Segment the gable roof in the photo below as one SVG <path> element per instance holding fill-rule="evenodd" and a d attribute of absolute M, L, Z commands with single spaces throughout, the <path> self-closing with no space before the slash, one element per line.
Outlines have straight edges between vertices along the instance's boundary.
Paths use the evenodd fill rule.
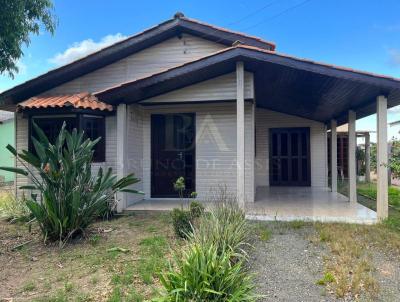
<path fill-rule="evenodd" d="M 117 43 L 102 49 L 76 61 L 52 70 L 46 73 L 12 88 L 0 94 L 0 105 L 12 104 L 38 94 L 76 78 L 104 67 L 139 51 L 182 33 L 186 33 L 219 43 L 225 45 L 230 46 L 236 41 L 240 41 L 246 44 L 270 50 L 275 50 L 275 44 L 271 42 L 265 41 L 259 38 L 221 28 L 192 19 L 184 17 L 182 13 L 177 13 L 173 18 L 166 21 Z"/>
<path fill-rule="evenodd" d="M 244 61 L 246 70 L 254 73 L 255 86 L 257 105 L 272 110 L 323 122 L 327 122 L 333 118 L 338 119 L 338 123 L 345 123 L 348 109 L 357 110 L 357 117 L 360 118 L 375 113 L 375 98 L 381 94 L 388 96 L 388 107 L 400 105 L 400 79 L 317 62 L 286 55 L 273 51 L 245 45 L 235 45 L 196 60 L 159 72 L 147 77 L 113 87 L 96 93 L 98 97 L 108 103 L 116 103 L 120 102 L 133 103 L 161 94 L 206 80 L 226 73 L 235 71 L 236 61 Z"/>

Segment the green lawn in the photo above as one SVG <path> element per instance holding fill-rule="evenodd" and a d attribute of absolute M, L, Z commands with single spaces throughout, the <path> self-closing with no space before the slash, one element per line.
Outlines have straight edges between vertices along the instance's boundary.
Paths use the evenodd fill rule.
<path fill-rule="evenodd" d="M 400 231 L 400 188 L 395 187 L 390 185 L 388 194 L 389 200 L 389 217 L 385 223 L 392 228 Z M 359 195 L 358 201 L 362 204 L 375 211 L 376 211 L 376 183 L 357 183 L 357 191 Z"/>

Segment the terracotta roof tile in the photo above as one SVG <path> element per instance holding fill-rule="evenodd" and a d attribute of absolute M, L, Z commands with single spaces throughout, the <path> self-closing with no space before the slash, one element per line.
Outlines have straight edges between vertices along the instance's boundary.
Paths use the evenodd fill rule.
<path fill-rule="evenodd" d="M 36 96 L 29 99 L 17 105 L 17 110 L 31 109 L 54 108 L 73 107 L 77 109 L 88 109 L 106 111 L 113 111 L 113 106 L 100 101 L 99 101 L 97 97 L 87 92 L 83 93 L 73 94 L 58 95 L 46 96 Z"/>

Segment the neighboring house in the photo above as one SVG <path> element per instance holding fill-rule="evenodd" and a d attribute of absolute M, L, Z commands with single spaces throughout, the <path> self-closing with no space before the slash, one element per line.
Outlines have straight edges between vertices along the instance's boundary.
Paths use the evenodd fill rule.
<path fill-rule="evenodd" d="M 386 108 L 400 104 L 400 81 L 392 78 L 314 62 L 282 54 L 276 51 L 273 43 L 187 18 L 178 12 L 174 18 L 69 64 L 53 70 L 4 92 L 0 95 L 1 109 L 16 112 L 16 145 L 18 150 L 31 148 L 32 121 L 37 122 L 52 139 L 64 120 L 70 126 L 85 130 L 89 137 L 104 137 L 95 152 L 95 167 L 110 166 L 121 176 L 133 171 L 142 180 L 137 186 L 145 195 L 121 195 L 119 211 L 143 199 L 152 201 L 178 197 L 171 184 L 180 176 L 185 176 L 187 192 L 196 191 L 199 199 L 206 199 L 211 189 L 221 184 L 237 196 L 239 204 L 256 203 L 264 197 L 284 203 L 280 198 L 305 191 L 304 203 L 311 199 L 314 212 L 319 200 L 312 200 L 312 196 L 326 196 L 335 201 L 336 195 L 328 194 L 327 129 L 332 125 L 350 123 L 349 165 L 350 171 L 350 204 L 356 205 L 355 182 L 355 120 L 377 112 L 379 122 L 386 124 Z M 379 175 L 378 216 L 383 218 L 388 214 L 384 173 Z M 385 131 L 381 126 L 378 130 L 378 144 L 385 139 Z M 16 182 L 18 186 L 25 184 L 28 180 L 18 175 Z M 336 161 L 332 161 L 332 170 L 337 170 Z M 338 207 L 336 216 L 345 215 Z M 318 191 L 326 195 L 312 195 Z M 336 146 L 331 147 L 336 157 Z M 300 204 L 292 206 L 300 209 Z"/>
<path fill-rule="evenodd" d="M 14 112 L 0 111 L 0 166 L 14 166 L 14 158 L 10 152 L 6 150 L 6 146 L 9 144 L 13 146 L 15 145 L 15 137 L 14 116 Z M 4 171 L 0 171 L 0 184 L 4 183 L 4 182 L 8 183 L 14 181 L 14 173 Z"/>

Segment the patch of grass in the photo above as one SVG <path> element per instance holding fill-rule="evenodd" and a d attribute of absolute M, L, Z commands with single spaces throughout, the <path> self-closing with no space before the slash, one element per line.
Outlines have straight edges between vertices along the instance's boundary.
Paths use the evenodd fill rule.
<path fill-rule="evenodd" d="M 166 238 L 162 236 L 153 236 L 144 239 L 139 243 L 140 247 L 140 252 L 141 260 L 138 264 L 138 272 L 142 280 L 146 284 L 153 284 L 153 279 L 166 265 L 164 257 L 168 246 Z"/>
<path fill-rule="evenodd" d="M 122 272 L 119 272 L 113 275 L 112 278 L 112 283 L 115 285 L 129 285 L 133 283 L 134 271 L 132 265 L 129 264 L 125 266 Z"/>
<path fill-rule="evenodd" d="M 72 283 L 68 282 L 66 284 L 65 282 L 64 289 L 66 293 L 68 293 L 72 292 L 74 288 L 74 285 Z"/>
<path fill-rule="evenodd" d="M 99 276 L 95 275 L 93 277 L 92 275 L 90 282 L 91 280 L 92 285 L 96 285 L 99 281 L 100 280 Z"/>
<path fill-rule="evenodd" d="M 358 183 L 357 186 L 357 193 L 368 197 L 369 198 L 376 200 L 377 192 L 376 183 Z M 390 186 L 388 190 L 388 194 L 389 204 L 396 208 L 400 208 L 400 189 L 394 186 Z"/>
<path fill-rule="evenodd" d="M 24 292 L 28 292 L 33 291 L 37 288 L 35 283 L 31 281 L 31 282 L 26 283 L 23 287 L 22 290 Z"/>
<path fill-rule="evenodd" d="M 328 272 L 326 272 L 323 277 L 324 278 L 319 279 L 316 283 L 318 285 L 326 285 L 330 283 L 335 282 L 335 278 L 332 273 Z"/>
<path fill-rule="evenodd" d="M 107 300 L 107 302 L 118 302 L 122 301 L 122 291 L 120 287 L 115 287 L 112 292 L 110 297 Z"/>
<path fill-rule="evenodd" d="M 400 232 L 400 189 L 396 187 L 392 186 L 389 189 L 389 214 L 387 219 L 382 222 L 382 225 L 388 228 L 395 231 Z M 375 211 L 376 211 L 376 184 L 372 183 L 357 183 L 358 198 L 358 202 L 363 205 Z"/>
<path fill-rule="evenodd" d="M 288 227 L 292 229 L 299 229 L 305 227 L 307 224 L 307 222 L 299 220 L 296 220 L 288 222 Z"/>
<path fill-rule="evenodd" d="M 127 299 L 125 300 L 132 302 L 140 302 L 144 301 L 144 297 L 140 294 L 133 288 L 128 292 Z"/>
<path fill-rule="evenodd" d="M 101 236 L 99 234 L 96 234 L 92 235 L 89 239 L 89 243 L 94 246 L 98 245 L 100 240 L 101 240 Z"/>
<path fill-rule="evenodd" d="M 257 223 L 254 228 L 255 232 L 261 241 L 266 242 L 272 237 L 272 231 L 267 227 L 265 223 L 259 222 L 261 223 Z"/>
<path fill-rule="evenodd" d="M 152 225 L 151 225 L 147 227 L 146 231 L 147 231 L 151 233 L 153 233 L 157 232 L 157 227 Z"/>
<path fill-rule="evenodd" d="M 34 299 L 31 301 L 38 302 L 66 302 L 68 301 L 67 294 L 64 292 L 66 291 L 59 290 L 55 295 L 51 295 L 42 297 L 35 299 Z"/>
<path fill-rule="evenodd" d="M 373 273 L 374 269 L 372 258 L 368 251 L 368 245 L 375 240 L 369 235 L 374 233 L 374 227 L 357 225 L 343 224 L 328 224 L 316 223 L 316 228 L 320 241 L 326 243 L 332 255 L 325 258 L 325 268 L 326 272 L 323 278 L 316 283 L 327 286 L 329 290 L 335 291 L 337 297 L 342 298 L 349 296 L 358 297 L 361 295 L 365 295 L 372 299 L 378 292 L 377 282 L 374 278 Z"/>

